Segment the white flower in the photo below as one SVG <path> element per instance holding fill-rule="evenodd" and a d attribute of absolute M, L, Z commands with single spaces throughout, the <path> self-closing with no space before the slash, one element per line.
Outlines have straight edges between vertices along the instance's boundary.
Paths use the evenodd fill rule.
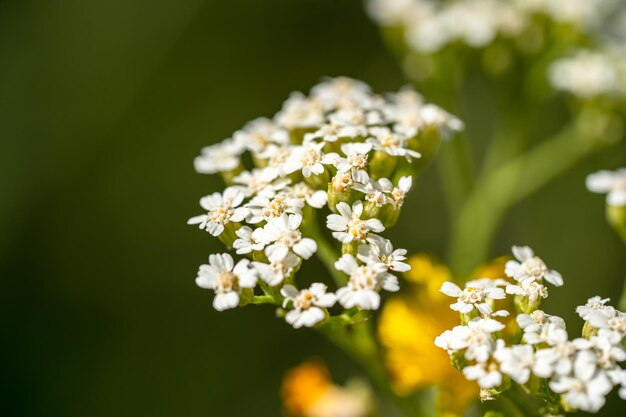
<path fill-rule="evenodd" d="M 287 278 L 291 276 L 295 269 L 300 263 L 302 259 L 290 252 L 283 258 L 279 258 L 273 253 L 268 256 L 269 264 L 258 262 L 253 262 L 253 265 L 257 270 L 261 279 L 269 285 L 274 286 L 278 285 L 284 281 Z"/>
<path fill-rule="evenodd" d="M 572 375 L 563 376 L 559 376 L 551 381 L 549 385 L 554 392 L 562 394 L 563 399 L 572 407 L 583 411 L 596 412 L 605 404 L 605 396 L 612 390 L 612 385 L 605 373 L 596 371 L 596 359 L 594 354 L 589 351 L 582 351 L 576 357 L 574 364 Z"/>
<path fill-rule="evenodd" d="M 357 177 L 365 179 L 369 177 L 365 170 L 368 163 L 368 153 L 372 150 L 372 145 L 368 143 L 345 143 L 340 146 L 342 151 L 347 157 L 338 157 L 334 158 L 333 164 L 339 172 L 345 173 L 350 172 L 353 177 Z"/>
<path fill-rule="evenodd" d="M 302 200 L 292 197 L 291 197 L 284 193 L 279 193 L 272 198 L 270 198 L 263 196 L 257 196 L 244 206 L 250 211 L 246 216 L 246 222 L 253 224 L 279 217 L 285 214 L 300 214 L 304 204 Z"/>
<path fill-rule="evenodd" d="M 330 123 L 321 126 L 317 131 L 304 134 L 304 141 L 312 141 L 316 139 L 321 139 L 326 142 L 335 142 L 341 138 L 354 138 L 366 135 L 367 131 L 366 127 L 364 125 L 348 126 L 341 126 Z"/>
<path fill-rule="evenodd" d="M 507 294 L 520 295 L 528 299 L 529 303 L 534 303 L 540 300 L 548 297 L 548 289 L 543 285 L 535 281 L 531 280 L 525 280 L 520 283 L 520 285 L 507 285 L 506 290 Z"/>
<path fill-rule="evenodd" d="M 539 281 L 543 279 L 556 286 L 563 286 L 563 280 L 561 276 L 557 271 L 548 269 L 542 259 L 536 256 L 531 248 L 527 246 L 513 246 L 512 251 L 515 257 L 519 262 L 511 260 L 506 263 L 505 268 L 506 275 L 511 277 L 520 282 L 527 280 Z"/>
<path fill-rule="evenodd" d="M 388 179 L 382 178 L 378 181 L 372 180 L 367 177 L 368 181 L 356 182 L 352 184 L 351 189 L 361 192 L 365 194 L 365 201 L 372 204 L 376 207 L 381 207 L 386 204 L 392 202 L 391 198 L 386 194 L 390 191 L 388 190 L 386 181 L 390 184 L 392 183 Z"/>
<path fill-rule="evenodd" d="M 498 342 L 498 346 L 494 354 L 494 358 L 499 362 L 501 371 L 511 377 L 511 379 L 519 384 L 525 384 L 528 380 L 535 362 L 534 351 L 533 347 L 529 345 L 515 345 L 509 348 L 504 346 L 504 341 L 500 339 Z"/>
<path fill-rule="evenodd" d="M 607 370 L 614 369 L 618 363 L 626 360 L 626 350 L 621 344 L 622 338 L 619 334 L 601 329 L 596 336 L 593 336 L 589 339 L 592 344 L 594 353 L 596 354 L 596 359 L 598 367 Z"/>
<path fill-rule="evenodd" d="M 318 209 L 324 207 L 327 203 L 327 192 L 324 190 L 317 190 L 312 189 L 309 185 L 304 182 L 301 182 L 289 187 L 284 190 L 285 194 L 294 198 L 299 199 L 306 202 L 310 206 Z"/>
<path fill-rule="evenodd" d="M 243 226 L 236 231 L 238 238 L 233 243 L 233 247 L 236 251 L 237 254 L 247 254 L 256 251 L 260 251 L 264 249 L 266 245 L 266 243 L 263 238 L 264 231 L 262 228 L 258 228 L 253 231 L 249 226 Z"/>
<path fill-rule="evenodd" d="M 228 139 L 219 143 L 203 148 L 200 155 L 194 159 L 194 166 L 197 172 L 205 174 L 213 174 L 219 172 L 226 172 L 231 171 L 237 168 L 241 162 L 241 156 L 245 148 L 235 141 Z"/>
<path fill-rule="evenodd" d="M 376 263 L 381 263 L 386 265 L 389 270 L 400 272 L 407 272 L 412 268 L 406 262 L 405 264 L 407 249 L 398 249 L 394 250 L 391 241 L 376 235 L 372 235 L 370 239 L 369 245 L 365 244 L 360 245 L 358 251 L 358 259 L 367 264 Z"/>
<path fill-rule="evenodd" d="M 596 328 L 606 330 L 615 333 L 619 340 L 620 340 L 626 336 L 626 314 L 616 310 L 614 310 L 613 316 L 607 316 L 603 311 L 595 311 L 590 314 L 587 319 L 592 326 Z"/>
<path fill-rule="evenodd" d="M 482 363 L 487 361 L 496 347 L 493 333 L 500 331 L 504 328 L 503 324 L 495 320 L 488 318 L 477 318 L 469 322 L 467 326 L 457 326 L 452 329 L 445 332 L 435 339 L 435 345 L 445 349 L 449 352 L 454 352 L 465 349 L 465 358 L 471 360 L 475 360 Z"/>
<path fill-rule="evenodd" d="M 464 123 L 459 119 L 453 116 L 436 105 L 430 104 L 425 104 L 420 110 L 421 116 L 425 125 L 430 126 L 440 131 L 442 139 L 447 139 L 455 132 L 461 132 L 464 128 Z"/>
<path fill-rule="evenodd" d="M 319 175 L 325 172 L 324 164 L 328 164 L 332 163 L 337 154 L 331 154 L 325 155 L 322 151 L 324 143 L 307 142 L 302 145 L 294 148 L 292 156 L 285 162 L 284 167 L 286 173 L 292 173 L 300 170 L 306 179 L 312 175 Z"/>
<path fill-rule="evenodd" d="M 493 362 L 489 363 L 485 362 L 483 363 L 478 363 L 474 365 L 467 366 L 463 369 L 463 373 L 468 380 L 476 380 L 481 388 L 494 388 L 502 384 L 502 375 L 497 363 Z"/>
<path fill-rule="evenodd" d="M 383 122 L 381 114 L 376 111 L 366 111 L 361 108 L 356 108 L 344 108 L 330 114 L 328 117 L 331 123 L 338 126 L 351 127 L 361 130 L 364 126 L 369 125 L 381 124 Z"/>
<path fill-rule="evenodd" d="M 285 320 L 295 328 L 306 327 L 312 327 L 324 319 L 326 315 L 324 308 L 332 307 L 336 301 L 336 296 L 332 293 L 326 293 L 327 287 L 321 283 L 313 283 L 309 289 L 298 291 L 293 285 L 286 285 L 281 289 L 281 293 L 285 298 L 283 305 L 285 308 L 290 301 L 293 305 L 293 309 L 288 312 Z"/>
<path fill-rule="evenodd" d="M 618 207 L 626 206 L 626 168 L 622 168 L 615 171 L 609 171 L 603 170 L 589 175 L 586 180 L 586 185 L 589 191 L 596 193 L 607 193 L 606 201 L 608 205 Z"/>
<path fill-rule="evenodd" d="M 308 128 L 320 126 L 324 121 L 324 113 L 321 105 L 318 101 L 308 98 L 301 93 L 293 93 L 285 102 L 280 112 L 276 114 L 275 119 L 278 124 L 288 129 L 304 128 Z"/>
<path fill-rule="evenodd" d="M 407 148 L 407 139 L 403 135 L 392 132 L 389 128 L 383 127 L 373 127 L 368 130 L 372 137 L 368 138 L 367 142 L 372 144 L 375 150 L 381 151 L 393 156 L 403 156 L 409 161 L 413 158 L 420 158 L 421 154 L 418 152 Z"/>
<path fill-rule="evenodd" d="M 598 312 L 604 315 L 608 318 L 614 317 L 615 313 L 615 309 L 611 306 L 605 304 L 611 300 L 608 298 L 603 299 L 599 296 L 595 296 L 588 299 L 586 304 L 583 306 L 577 306 L 576 311 L 583 320 L 588 320 L 592 313 Z"/>
<path fill-rule="evenodd" d="M 541 310 L 535 310 L 530 315 L 524 314 L 519 314 L 516 319 L 517 323 L 524 332 L 524 341 L 529 344 L 534 345 L 554 339 L 558 339 L 558 336 L 553 336 L 553 333 L 558 329 L 565 330 L 565 323 L 563 319 L 557 316 L 548 315 Z"/>
<path fill-rule="evenodd" d="M 302 216 L 298 214 L 292 215 L 283 214 L 279 217 L 273 218 L 265 225 L 264 230 L 263 239 L 268 242 L 274 242 L 266 248 L 266 254 L 269 256 L 273 255 L 279 259 L 286 257 L 290 251 L 304 259 L 309 259 L 317 250 L 317 243 L 312 239 L 303 237 L 299 229 L 302 222 Z"/>
<path fill-rule="evenodd" d="M 214 308 L 219 311 L 236 307 L 239 303 L 239 295 L 242 288 L 255 288 L 257 281 L 257 271 L 250 266 L 250 262 L 245 259 L 240 260 L 236 266 L 232 257 L 228 253 L 209 255 L 209 264 L 205 264 L 201 265 L 196 280 L 196 284 L 202 288 L 214 290 L 216 294 L 213 303 Z"/>
<path fill-rule="evenodd" d="M 548 378 L 554 375 L 567 375 L 572 371 L 574 359 L 577 352 L 584 350 L 590 349 L 592 345 L 590 341 L 583 338 L 579 338 L 569 341 L 565 330 L 561 329 L 558 331 L 553 331 L 551 343 L 551 347 L 538 350 L 535 354 L 535 364 L 533 368 L 533 373 L 542 378 Z"/>
<path fill-rule="evenodd" d="M 588 99 L 605 94 L 613 94 L 620 89 L 620 80 L 613 61 L 607 54 L 587 51 L 579 51 L 575 56 L 561 59 L 558 60 L 551 65 L 549 71 L 549 78 L 551 83 L 555 89 L 567 91 L 580 97 Z"/>
<path fill-rule="evenodd" d="M 399 289 L 397 278 L 387 272 L 387 265 L 380 263 L 374 263 L 363 265 L 359 265 L 353 256 L 349 254 L 344 254 L 335 264 L 336 269 L 345 273 L 350 276 L 347 286 L 338 289 L 336 293 L 339 301 L 344 308 L 349 308 L 358 307 L 368 310 L 377 310 L 380 304 L 380 299 L 379 290 L 382 289 L 393 292 Z"/>
<path fill-rule="evenodd" d="M 330 214 L 327 218 L 327 227 L 333 231 L 332 236 L 343 243 L 349 243 L 354 241 L 363 243 L 369 239 L 371 232 L 378 233 L 384 231 L 385 229 L 381 221 L 377 219 L 362 220 L 361 216 L 363 212 L 363 205 L 361 201 L 357 201 L 350 207 L 347 203 L 343 202 L 337 203 L 336 208 L 340 214 Z"/>
<path fill-rule="evenodd" d="M 263 196 L 269 198 L 273 197 L 277 192 L 287 186 L 291 181 L 287 178 L 277 178 L 278 174 L 276 170 L 269 168 L 257 168 L 250 171 L 245 171 L 234 177 L 233 181 L 237 184 L 244 185 L 246 197 L 257 196 Z"/>
<path fill-rule="evenodd" d="M 272 120 L 265 118 L 258 118 L 247 123 L 242 130 L 237 131 L 233 136 L 233 140 L 240 146 L 246 148 L 254 154 L 258 154 L 264 151 L 270 145 L 287 145 L 289 142 L 289 132 L 279 126 Z"/>
<path fill-rule="evenodd" d="M 385 178 L 381 178 L 379 181 L 383 190 L 390 195 L 390 200 L 396 207 L 400 207 L 403 205 L 406 194 L 408 193 L 412 186 L 412 176 L 402 176 L 398 181 L 398 185 L 394 187 L 390 181 Z"/>
<path fill-rule="evenodd" d="M 246 210 L 239 207 L 245 197 L 241 187 L 232 186 L 225 189 L 223 194 L 217 192 L 205 197 L 201 198 L 200 203 L 201 207 L 207 210 L 207 214 L 196 216 L 189 219 L 187 224 L 199 224 L 200 229 L 206 229 L 212 236 L 218 236 L 224 231 L 225 225 L 231 222 L 241 222 L 244 218 L 246 214 Z"/>
<path fill-rule="evenodd" d="M 366 83 L 346 77 L 334 77 L 326 80 L 318 84 L 311 89 L 311 96 L 316 100 L 322 103 L 325 109 L 329 109 L 348 107 L 361 106 L 368 101 L 371 94 L 371 88 Z"/>
<path fill-rule="evenodd" d="M 466 315 L 476 309 L 483 315 L 488 316 L 493 312 L 490 304 L 493 300 L 504 299 L 506 295 L 503 289 L 496 286 L 485 286 L 483 281 L 475 281 L 472 283 L 468 283 L 464 289 L 451 282 L 444 282 L 441 287 L 440 291 L 445 294 L 451 297 L 457 298 L 457 302 L 451 305 L 450 308 Z"/>

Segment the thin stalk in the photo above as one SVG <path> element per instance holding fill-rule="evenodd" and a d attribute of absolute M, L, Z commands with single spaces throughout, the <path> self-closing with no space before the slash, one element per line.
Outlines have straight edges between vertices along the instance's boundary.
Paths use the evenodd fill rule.
<path fill-rule="evenodd" d="M 453 225 L 452 236 L 448 256 L 453 271 L 460 276 L 468 276 L 475 267 L 488 259 L 491 242 L 502 220 L 512 206 L 530 195 L 564 172 L 571 168 L 599 147 L 589 138 L 581 135 L 575 127 L 570 125 L 554 136 L 524 154 L 510 160 L 483 177 L 472 192 Z"/>

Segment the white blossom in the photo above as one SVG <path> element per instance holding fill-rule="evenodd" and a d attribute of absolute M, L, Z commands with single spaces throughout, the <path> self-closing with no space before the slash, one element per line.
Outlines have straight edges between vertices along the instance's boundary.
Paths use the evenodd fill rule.
<path fill-rule="evenodd" d="M 304 182 L 300 182 L 292 186 L 287 187 L 284 191 L 286 195 L 303 201 L 310 206 L 317 209 L 324 207 L 327 203 L 327 192 L 324 190 L 315 190 L 308 185 Z"/>
<path fill-rule="evenodd" d="M 565 323 L 563 319 L 557 316 L 554 316 L 547 314 L 541 310 L 536 310 L 529 314 L 519 314 L 516 319 L 517 323 L 524 332 L 524 339 L 527 343 L 532 345 L 546 342 L 552 338 L 553 338 L 552 333 L 559 329 L 565 330 Z"/>
<path fill-rule="evenodd" d="M 393 292 L 399 289 L 397 278 L 393 275 L 387 272 L 387 266 L 382 263 L 371 263 L 363 265 L 359 265 L 356 259 L 351 254 L 344 254 L 335 264 L 335 268 L 349 275 L 349 279 L 348 283 L 345 287 L 339 288 L 336 292 L 340 304 L 345 308 L 359 307 L 368 310 L 377 310 L 380 304 L 380 298 L 379 291 L 382 289 Z"/>
<path fill-rule="evenodd" d="M 255 288 L 257 281 L 257 271 L 251 267 L 250 263 L 247 259 L 242 259 L 235 265 L 232 257 L 228 253 L 209 255 L 209 264 L 201 265 L 196 279 L 196 283 L 200 288 L 211 289 L 215 291 L 215 297 L 213 303 L 214 308 L 219 311 L 236 307 L 239 303 L 241 290 L 245 288 Z"/>
<path fill-rule="evenodd" d="M 463 290 L 457 285 L 451 282 L 444 282 L 441 287 L 440 291 L 448 296 L 456 298 L 457 302 L 451 305 L 450 308 L 461 313 L 466 314 L 471 313 L 475 308 L 481 314 L 487 316 L 492 313 L 492 309 L 490 305 L 494 300 L 504 299 L 506 295 L 503 289 L 496 286 L 489 286 L 483 285 L 485 281 L 475 281 L 472 283 L 468 283 Z"/>
<path fill-rule="evenodd" d="M 235 141 L 228 139 L 219 143 L 203 148 L 200 155 L 194 159 L 194 166 L 197 172 L 205 174 L 212 174 L 220 172 L 226 172 L 234 170 L 241 164 L 241 156 L 245 150 L 243 146 Z"/>
<path fill-rule="evenodd" d="M 264 231 L 261 227 L 254 230 L 247 226 L 243 226 L 236 231 L 237 239 L 233 243 L 233 247 L 236 251 L 237 254 L 247 254 L 256 251 L 260 251 L 264 249 L 267 244 L 263 238 Z"/>
<path fill-rule="evenodd" d="M 266 249 L 266 254 L 269 256 L 273 255 L 278 258 L 284 258 L 290 251 L 304 259 L 309 259 L 317 250 L 317 243 L 312 239 L 304 237 L 299 229 L 302 222 L 302 216 L 298 214 L 292 215 L 283 214 L 279 217 L 270 219 L 264 228 L 263 240 L 271 243 Z"/>
<path fill-rule="evenodd" d="M 452 352 L 465 350 L 465 357 L 470 360 L 475 360 L 482 363 L 487 361 L 495 349 L 496 345 L 493 333 L 500 331 L 504 328 L 503 324 L 491 318 L 478 318 L 470 321 L 466 326 L 457 326 L 450 330 L 445 332 L 435 339 L 435 345 Z"/>
<path fill-rule="evenodd" d="M 193 217 L 188 220 L 187 224 L 198 224 L 201 229 L 206 229 L 212 236 L 219 236 L 224 230 L 226 224 L 233 222 L 241 222 L 244 218 L 246 214 L 246 210 L 238 206 L 242 203 L 245 197 L 241 187 L 232 186 L 225 189 L 223 194 L 217 192 L 199 199 L 201 207 L 208 211 L 206 214 Z"/>
<path fill-rule="evenodd" d="M 280 217 L 284 214 L 301 214 L 304 203 L 302 200 L 288 195 L 281 192 L 270 198 L 263 196 L 258 196 L 254 198 L 248 203 L 245 206 L 249 211 L 246 216 L 246 222 L 253 224 L 259 223 L 263 221 L 268 221 L 274 218 Z"/>
<path fill-rule="evenodd" d="M 410 265 L 404 262 L 406 259 L 407 249 L 394 249 L 391 241 L 376 235 L 372 235 L 368 244 L 361 244 L 358 249 L 358 259 L 367 264 L 377 263 L 381 263 L 387 266 L 388 269 L 397 272 L 406 272 L 411 269 Z"/>
<path fill-rule="evenodd" d="M 604 315 L 608 318 L 614 317 L 616 310 L 611 306 L 605 305 L 611 300 L 608 298 L 603 299 L 599 296 L 595 296 L 588 299 L 586 304 L 582 306 L 577 306 L 576 311 L 580 317 L 584 320 L 588 320 L 593 312 L 598 312 Z"/>
<path fill-rule="evenodd" d="M 571 375 L 559 376 L 551 381 L 549 385 L 554 392 L 562 394 L 563 398 L 570 406 L 585 411 L 596 412 L 605 404 L 605 396 L 612 390 L 612 385 L 607 376 L 604 372 L 597 372 L 595 355 L 589 351 L 582 351 L 576 357 L 573 367 L 573 372 Z"/>
<path fill-rule="evenodd" d="M 332 293 L 326 293 L 327 287 L 321 283 L 314 283 L 310 288 L 299 291 L 293 286 L 288 284 L 281 289 L 281 293 L 285 299 L 283 303 L 283 307 L 287 307 L 288 303 L 292 303 L 293 309 L 288 312 L 285 320 L 295 328 L 306 327 L 312 327 L 324 319 L 326 315 L 324 308 L 332 307 L 336 301 L 336 296 Z"/>
<path fill-rule="evenodd" d="M 257 262 L 256 261 L 252 263 L 257 270 L 260 278 L 270 286 L 276 286 L 292 275 L 295 269 L 301 262 L 300 258 L 289 251 L 285 257 L 281 258 L 272 253 L 268 256 L 269 263 Z"/>
<path fill-rule="evenodd" d="M 371 237 L 371 232 L 378 233 L 384 231 L 385 229 L 381 221 L 377 219 L 369 219 L 365 220 L 361 219 L 363 212 L 363 205 L 361 201 L 357 201 L 350 207 L 347 203 L 341 202 L 335 205 L 340 214 L 330 214 L 327 218 L 327 227 L 333 231 L 332 236 L 343 243 L 349 243 L 354 241 L 364 243 Z"/>
<path fill-rule="evenodd" d="M 615 171 L 609 171 L 603 170 L 589 175 L 586 180 L 586 184 L 589 191 L 596 193 L 607 193 L 606 201 L 609 206 L 622 207 L 626 206 L 626 168 L 622 168 Z"/>
<path fill-rule="evenodd" d="M 332 164 L 335 154 L 326 155 L 321 151 L 325 143 L 306 142 L 302 145 L 294 148 L 291 158 L 285 163 L 284 168 L 287 173 L 292 173 L 300 170 L 306 179 L 312 175 L 320 175 L 325 172 L 324 164 Z"/>
<path fill-rule="evenodd" d="M 520 282 L 528 280 L 539 281 L 543 279 L 556 286 L 563 286 L 563 280 L 561 276 L 557 271 L 548 269 L 546 265 L 542 259 L 536 256 L 531 248 L 527 246 L 513 246 L 512 251 L 517 261 L 512 260 L 507 262 L 505 266 L 505 271 L 506 275 L 511 277 Z"/>
<path fill-rule="evenodd" d="M 353 177 L 363 178 L 363 180 L 367 181 L 368 175 L 365 170 L 368 163 L 368 154 L 372 148 L 372 145 L 368 143 L 345 143 L 341 145 L 341 151 L 347 156 L 343 157 L 335 157 L 333 163 L 339 172 L 345 173 L 350 172 Z"/>
<path fill-rule="evenodd" d="M 407 138 L 400 134 L 392 132 L 388 127 L 373 127 L 368 130 L 371 137 L 367 138 L 367 142 L 372 144 L 374 149 L 380 151 L 384 152 L 392 156 L 399 156 L 404 157 L 409 161 L 413 158 L 420 158 L 421 154 L 418 152 L 407 148 Z"/>

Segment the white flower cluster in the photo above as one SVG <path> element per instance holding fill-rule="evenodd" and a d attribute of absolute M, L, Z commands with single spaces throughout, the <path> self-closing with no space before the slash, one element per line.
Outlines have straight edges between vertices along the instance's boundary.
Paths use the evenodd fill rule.
<path fill-rule="evenodd" d="M 549 79 L 551 84 L 555 89 L 568 92 L 584 99 L 588 99 L 600 96 L 618 96 L 626 91 L 626 60 L 622 54 L 606 52 L 596 52 L 581 50 L 572 56 L 560 59 L 551 64 L 549 71 Z"/>
<path fill-rule="evenodd" d="M 468 380 L 476 380 L 481 388 L 481 399 L 489 399 L 507 388 L 509 380 L 526 387 L 527 391 L 544 398 L 553 398 L 552 406 L 596 412 L 605 404 L 605 398 L 614 387 L 619 386 L 619 396 L 626 400 L 626 371 L 618 364 L 626 359 L 626 352 L 622 343 L 626 334 L 626 315 L 607 305 L 608 299 L 590 298 L 586 305 L 577 308 L 577 312 L 586 322 L 583 337 L 570 340 L 563 319 L 547 314 L 538 308 L 540 299 L 547 297 L 547 289 L 543 284 L 543 280 L 559 287 L 564 282 L 558 272 L 548 269 L 543 261 L 528 247 L 513 247 L 514 260 L 507 262 L 505 274 L 517 282 L 513 284 L 503 279 L 492 280 L 484 279 L 468 282 L 463 290 L 451 282 L 442 285 L 442 292 L 458 299 L 450 308 L 460 311 L 463 324 L 445 332 L 435 339 L 435 344 L 449 353 L 456 367 L 460 368 Z M 493 312 L 494 303 L 499 302 L 506 306 L 506 293 L 514 295 L 517 314 L 515 318 L 521 336 L 504 336 L 507 326 L 496 317 L 506 317 L 508 312 Z M 544 380 L 547 384 L 537 384 L 532 381 Z M 512 339 L 512 343 L 507 344 L 507 339 Z"/>
<path fill-rule="evenodd" d="M 609 206 L 622 207 L 626 207 L 626 168 L 620 168 L 619 170 L 613 171 L 602 170 L 589 175 L 586 180 L 586 185 L 589 191 L 597 193 L 607 193 L 606 201 Z"/>
<path fill-rule="evenodd" d="M 189 219 L 188 224 L 196 224 L 245 257 L 236 263 L 229 254 L 210 255 L 208 264 L 200 267 L 196 284 L 215 291 L 214 308 L 223 310 L 250 303 L 260 291 L 274 303 L 290 309 L 285 319 L 295 327 L 314 326 L 328 316 L 327 310 L 338 301 L 344 308 L 377 309 L 380 303 L 379 291 L 398 291 L 398 281 L 389 271 L 408 271 L 404 249 L 394 249 L 390 241 L 378 235 L 396 222 L 407 193 L 412 185 L 413 161 L 420 158 L 419 141 L 422 135 L 437 139 L 463 127 L 461 122 L 438 107 L 424 103 L 420 95 L 409 89 L 385 96 L 375 95 L 365 83 L 347 78 L 334 78 L 316 85 L 308 95 L 293 93 L 273 119 L 255 119 L 224 142 L 206 147 L 195 160 L 196 171 L 209 174 L 219 173 L 229 185 L 223 192 L 216 192 L 201 199 L 200 204 L 206 213 Z M 343 255 L 336 255 L 334 268 L 347 275 L 346 284 L 334 293 L 328 293 L 326 284 L 316 283 L 300 291 L 295 285 L 294 276 L 302 262 L 317 253 L 319 240 L 324 238 L 318 226 L 317 210 L 334 212 L 327 215 L 326 225 L 335 239 L 341 242 Z"/>
<path fill-rule="evenodd" d="M 383 26 L 398 26 L 404 28 L 407 43 L 418 52 L 425 53 L 435 52 L 454 42 L 459 41 L 472 47 L 480 48 L 490 44 L 499 36 L 510 38 L 520 35 L 536 15 L 545 16 L 557 23 L 574 25 L 584 30 L 599 28 L 605 17 L 620 4 L 615 0 L 520 0 L 505 2 L 498 0 L 459 0 L 447 2 L 439 2 L 432 0 L 369 0 L 367 4 L 369 13 L 373 19 Z"/>

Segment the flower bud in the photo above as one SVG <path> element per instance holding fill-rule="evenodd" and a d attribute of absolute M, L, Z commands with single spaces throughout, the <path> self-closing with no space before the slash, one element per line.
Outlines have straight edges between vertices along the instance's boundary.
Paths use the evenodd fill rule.
<path fill-rule="evenodd" d="M 336 212 L 336 205 L 340 202 L 345 202 L 351 205 L 353 198 L 353 192 L 351 186 L 353 181 L 349 173 L 344 173 L 338 172 L 328 184 L 328 205 L 332 212 Z"/>
<path fill-rule="evenodd" d="M 370 161 L 369 168 L 369 172 L 370 176 L 374 179 L 387 178 L 391 176 L 395 169 L 398 162 L 398 158 L 387 153 L 382 151 L 375 151 L 372 156 Z"/>

